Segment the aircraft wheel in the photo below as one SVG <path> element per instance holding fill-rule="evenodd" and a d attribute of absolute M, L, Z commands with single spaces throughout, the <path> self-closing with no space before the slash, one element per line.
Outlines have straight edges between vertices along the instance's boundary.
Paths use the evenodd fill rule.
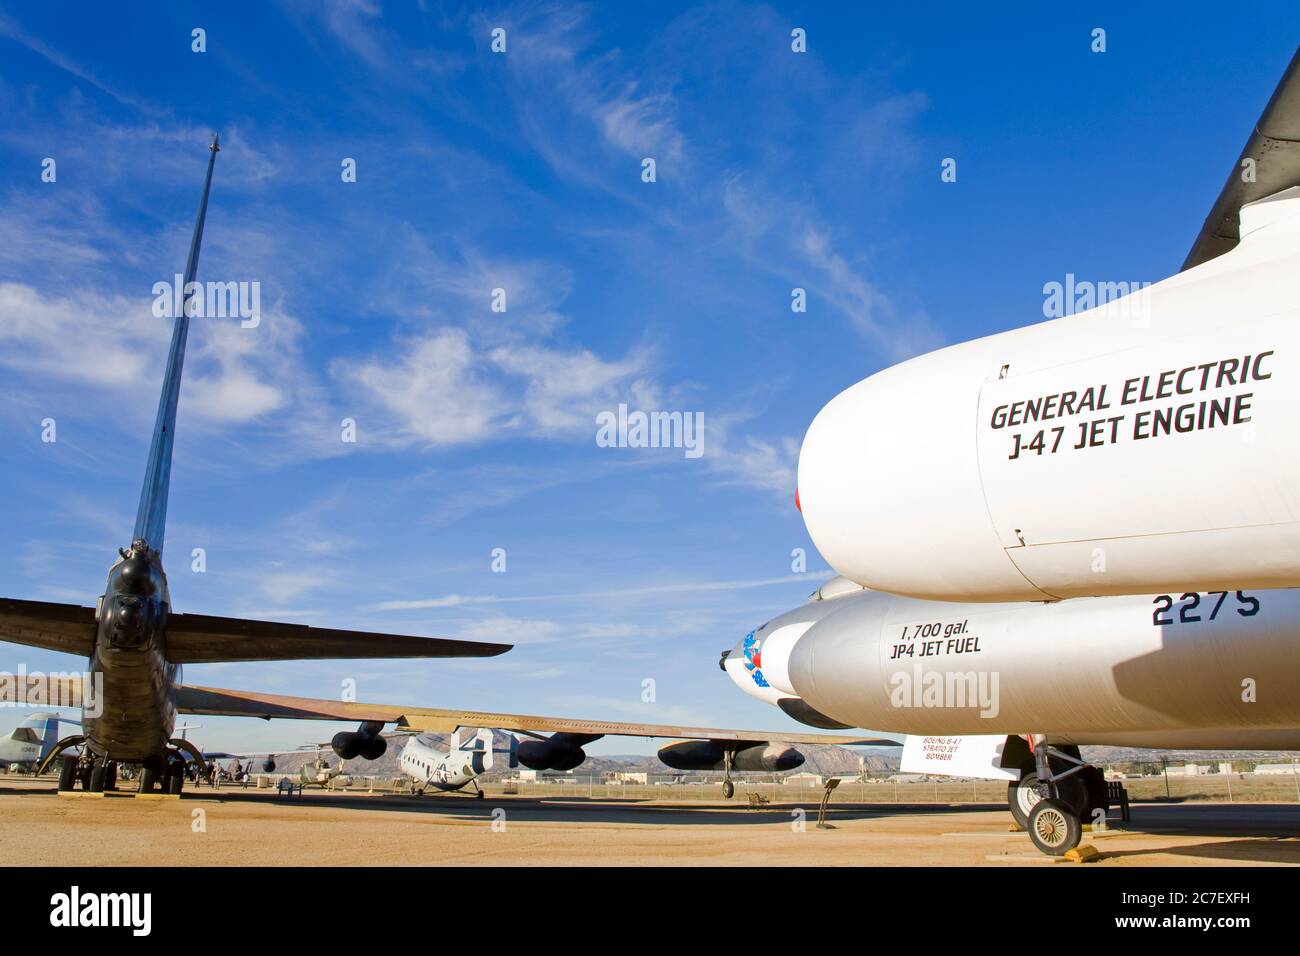
<path fill-rule="evenodd" d="M 154 788 L 157 777 L 156 771 L 151 767 L 146 765 L 142 767 L 139 777 L 138 791 L 142 793 L 152 792 Z"/>
<path fill-rule="evenodd" d="M 1035 770 L 1022 768 L 1020 781 L 1008 782 L 1007 796 L 1009 809 L 1016 824 L 1023 830 L 1028 830 L 1028 818 L 1034 807 L 1042 799 L 1037 788 L 1038 780 Z"/>
<path fill-rule="evenodd" d="M 65 756 L 61 758 L 58 786 L 58 791 L 72 791 L 75 785 L 77 758 L 72 756 Z"/>
<path fill-rule="evenodd" d="M 1021 780 L 1008 784 L 1008 806 L 1015 822 L 1023 829 L 1028 829 L 1028 819 L 1034 807 L 1041 798 L 1037 788 L 1038 782 L 1035 765 L 1030 761 L 1021 768 Z M 1057 799 L 1063 801 L 1079 819 L 1088 817 L 1093 806 L 1093 795 L 1085 769 L 1071 774 L 1056 782 Z M 1070 769 L 1071 765 L 1063 761 L 1052 760 L 1053 774 L 1058 774 Z M 1104 795 L 1105 787 L 1104 780 L 1100 785 Z"/>
<path fill-rule="evenodd" d="M 165 778 L 166 793 L 174 795 L 178 795 L 182 792 L 184 780 L 184 772 L 180 769 L 171 769 Z"/>
<path fill-rule="evenodd" d="M 1044 799 L 1035 805 L 1028 818 L 1028 830 L 1031 840 L 1040 851 L 1051 856 L 1063 856 L 1080 842 L 1082 831 L 1080 819 L 1065 802 L 1055 799 Z"/>
<path fill-rule="evenodd" d="M 480 799 L 485 799 L 485 793 L 481 790 L 476 793 L 476 798 L 482 800 Z"/>
<path fill-rule="evenodd" d="M 105 783 L 106 763 L 102 760 L 97 760 L 91 770 L 86 789 L 90 792 L 102 792 L 105 788 Z"/>
<path fill-rule="evenodd" d="M 729 780 L 725 780 L 722 786 L 722 792 L 724 799 L 731 799 L 734 795 L 735 789 L 734 784 Z"/>
<path fill-rule="evenodd" d="M 107 791 L 115 791 L 117 784 L 117 765 L 116 760 L 108 763 L 105 773 L 104 788 Z"/>

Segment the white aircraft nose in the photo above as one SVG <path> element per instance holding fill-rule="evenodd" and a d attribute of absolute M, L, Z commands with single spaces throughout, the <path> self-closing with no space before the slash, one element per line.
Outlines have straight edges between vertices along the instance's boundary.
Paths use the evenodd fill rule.
<path fill-rule="evenodd" d="M 749 695 L 774 705 L 781 700 L 798 696 L 789 680 L 788 663 L 793 646 L 811 625 L 812 621 L 802 620 L 773 627 L 765 626 L 749 633 L 728 654 L 721 663 L 733 682 Z"/>

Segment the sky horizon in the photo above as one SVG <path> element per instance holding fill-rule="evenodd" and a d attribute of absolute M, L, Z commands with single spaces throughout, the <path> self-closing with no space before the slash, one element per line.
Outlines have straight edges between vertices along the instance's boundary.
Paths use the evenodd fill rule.
<path fill-rule="evenodd" d="M 0 355 L 5 597 L 93 605 L 117 548 L 128 546 L 170 332 L 156 289 L 182 271 L 212 132 L 221 133 L 198 280 L 257 284 L 257 320 L 195 319 L 180 402 L 165 558 L 174 610 L 517 644 L 499 659 L 187 666 L 187 683 L 333 699 L 350 680 L 360 701 L 617 720 L 793 731 L 807 729 L 733 688 L 716 663 L 747 631 L 801 602 L 830 576 L 794 506 L 797 453 L 808 422 L 834 395 L 876 371 L 932 349 L 1044 320 L 1044 284 L 1067 280 L 1149 282 L 1175 273 L 1293 50 L 1299 12 L 1278 4 L 1274 31 L 1218 7 L 1168 13 L 1107 3 L 1087 12 L 1017 8 L 998 20 L 975 11 L 829 9 L 807 4 L 491 5 L 280 0 L 242 18 L 195 3 L 173 3 L 138 21 L 103 8 L 0 7 Z M 342 725 L 194 718 L 206 749 L 250 751 L 327 739 Z M 674 413 L 695 440 L 636 448 L 601 440 L 601 421 L 621 408 Z M 0 670 L 78 670 L 79 659 L 0 642 Z M 605 738 L 591 753 L 652 753 L 654 742 Z M 27 709 L 0 708 L 0 733 L 18 725 Z"/>

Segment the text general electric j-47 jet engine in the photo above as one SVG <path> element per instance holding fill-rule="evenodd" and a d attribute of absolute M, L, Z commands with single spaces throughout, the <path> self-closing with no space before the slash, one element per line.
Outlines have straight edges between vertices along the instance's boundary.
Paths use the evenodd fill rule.
<path fill-rule="evenodd" d="M 800 503 L 809 534 L 834 570 L 863 586 L 916 597 L 976 601 L 1040 600 L 1076 596 L 1294 587 L 1300 581 L 1300 186 L 1242 208 L 1240 245 L 1224 255 L 1100 308 L 939 350 L 884 370 L 842 392 L 819 412 L 804 440 L 797 473 Z"/>

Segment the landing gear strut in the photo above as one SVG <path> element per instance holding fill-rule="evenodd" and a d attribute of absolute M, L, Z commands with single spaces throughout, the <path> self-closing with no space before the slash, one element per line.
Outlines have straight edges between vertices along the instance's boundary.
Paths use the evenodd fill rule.
<path fill-rule="evenodd" d="M 1082 771 L 1093 770 L 1079 756 L 1048 745 L 1044 734 L 1033 734 L 1028 738 L 1034 757 L 1033 781 L 1028 780 L 1031 775 L 1023 773 L 1021 783 L 1009 793 L 1013 815 L 1028 808 L 1024 824 L 1034 845 L 1043 853 L 1053 856 L 1062 856 L 1079 844 L 1082 833 L 1082 817 L 1090 810 L 1089 789 Z M 1038 800 L 1031 799 L 1036 790 Z"/>
<path fill-rule="evenodd" d="M 731 799 L 734 795 L 735 787 L 730 778 L 730 774 L 733 768 L 734 754 L 733 750 L 728 749 L 724 751 L 723 765 L 724 763 L 724 780 L 722 786 L 722 792 L 724 799 Z"/>

